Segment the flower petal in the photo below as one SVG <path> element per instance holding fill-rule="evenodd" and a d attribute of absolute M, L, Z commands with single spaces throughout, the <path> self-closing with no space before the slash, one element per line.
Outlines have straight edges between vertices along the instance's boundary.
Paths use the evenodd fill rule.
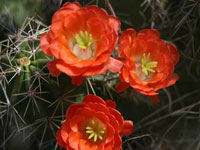
<path fill-rule="evenodd" d="M 56 134 L 56 139 L 58 143 L 61 147 L 66 148 L 66 146 L 67 146 L 65 141 L 63 139 L 61 135 L 61 127 Z"/>
<path fill-rule="evenodd" d="M 107 100 L 105 101 L 107 106 L 109 107 L 116 108 L 116 103 L 112 100 Z"/>
<path fill-rule="evenodd" d="M 129 135 L 133 132 L 134 128 L 133 127 L 133 123 L 134 122 L 130 121 L 127 120 L 123 122 L 123 126 L 122 129 L 119 134 L 122 135 L 128 136 Z"/>
<path fill-rule="evenodd" d="M 110 112 L 115 118 L 118 122 L 119 123 L 119 127 L 122 128 L 123 124 L 123 118 L 120 112 L 113 108 L 111 108 L 109 107 Z"/>
<path fill-rule="evenodd" d="M 67 144 L 72 148 L 76 150 L 78 150 L 80 140 L 82 136 L 81 135 L 79 132 L 75 132 L 71 131 L 69 135 L 68 142 Z"/>
<path fill-rule="evenodd" d="M 49 56 L 53 56 L 53 55 L 50 49 L 50 40 L 51 42 L 49 35 L 46 33 L 42 35 L 40 39 L 40 47 L 44 53 L 48 55 Z"/>
<path fill-rule="evenodd" d="M 146 39 L 150 40 L 148 39 L 159 39 L 160 37 L 160 33 L 155 29 L 150 29 L 152 30 L 146 29 L 144 29 L 140 31 L 137 36 L 140 38 Z"/>
<path fill-rule="evenodd" d="M 104 64 L 101 65 L 93 67 L 88 67 L 86 72 L 85 70 L 85 73 L 83 73 L 83 76 L 92 76 L 104 73 L 106 70 L 107 72 L 107 66 Z"/>
<path fill-rule="evenodd" d="M 99 146 L 93 143 L 88 140 L 82 139 L 80 139 L 79 146 L 79 150 L 96 150 L 98 147 Z"/>
<path fill-rule="evenodd" d="M 58 77 L 61 73 L 62 72 L 58 70 L 56 66 L 57 64 L 60 60 L 58 59 L 51 61 L 48 63 L 48 68 L 49 70 L 51 75 L 55 77 Z"/>
<path fill-rule="evenodd" d="M 108 62 L 108 65 L 107 66 L 109 71 L 112 72 L 119 72 L 123 65 L 124 64 L 120 61 L 111 57 L 110 58 Z"/>
<path fill-rule="evenodd" d="M 116 90 L 117 92 L 121 92 L 125 90 L 130 86 L 129 83 L 123 82 L 119 82 L 117 86 L 116 85 Z"/>
<path fill-rule="evenodd" d="M 84 31 L 85 29 L 85 27 L 84 22 L 82 17 L 76 13 L 71 13 L 73 14 L 67 15 L 69 16 L 65 18 L 64 23 L 65 30 L 73 34 L 79 34 L 80 31 Z"/>
<path fill-rule="evenodd" d="M 72 2 L 67 2 L 61 7 L 65 9 L 70 9 L 77 10 L 81 8 L 81 7 L 80 3 L 76 2 L 70 3 Z"/>
<path fill-rule="evenodd" d="M 152 101 L 156 104 L 159 102 L 160 102 L 160 101 L 157 95 L 152 95 L 154 96 L 149 96 Z"/>
<path fill-rule="evenodd" d="M 68 75 L 73 77 L 76 76 L 81 76 L 82 73 L 86 70 L 88 69 L 86 68 L 80 68 L 72 67 L 64 62 L 62 61 L 58 61 L 56 65 L 56 68 L 61 71 Z"/>
<path fill-rule="evenodd" d="M 100 103 L 106 105 L 105 101 L 101 98 L 97 96 L 93 95 L 86 95 L 83 100 L 84 101 L 82 102 L 86 104 L 91 102 L 92 103 Z"/>
<path fill-rule="evenodd" d="M 72 84 L 77 85 L 77 86 L 81 85 L 84 79 L 84 77 L 82 76 L 74 76 L 76 77 L 72 77 Z"/>
<path fill-rule="evenodd" d="M 66 114 L 66 118 L 69 120 L 73 117 L 76 111 L 80 108 L 85 108 L 85 104 L 81 104 L 83 103 L 79 104 L 74 104 L 70 105 L 70 106 L 67 110 Z"/>

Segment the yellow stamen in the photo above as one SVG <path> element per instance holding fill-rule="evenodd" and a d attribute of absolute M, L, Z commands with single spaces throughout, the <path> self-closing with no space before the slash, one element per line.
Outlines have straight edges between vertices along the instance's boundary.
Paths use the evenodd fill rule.
<path fill-rule="evenodd" d="M 82 49 L 86 49 L 90 47 L 92 43 L 92 36 L 90 33 L 89 35 L 87 31 L 84 31 L 86 32 L 80 31 L 80 33 L 75 35 L 75 38 L 77 42 L 78 43 L 80 48 Z"/>
<path fill-rule="evenodd" d="M 144 75 L 148 75 L 150 71 L 151 72 L 156 72 L 154 71 L 156 70 L 152 69 L 157 67 L 157 63 L 159 62 L 155 61 L 151 61 L 149 62 L 150 53 L 148 53 L 147 57 L 145 53 L 143 54 L 142 63 L 142 71 L 146 74 Z"/>
<path fill-rule="evenodd" d="M 88 139 L 92 139 L 92 137 L 95 143 L 98 139 L 102 140 L 103 138 L 103 136 L 105 132 L 105 128 L 100 128 L 99 125 L 99 121 L 96 121 L 96 124 L 94 120 L 92 120 L 90 124 L 89 122 L 89 126 L 86 127 L 86 131 L 85 131 L 88 135 L 89 133 L 88 138 Z"/>

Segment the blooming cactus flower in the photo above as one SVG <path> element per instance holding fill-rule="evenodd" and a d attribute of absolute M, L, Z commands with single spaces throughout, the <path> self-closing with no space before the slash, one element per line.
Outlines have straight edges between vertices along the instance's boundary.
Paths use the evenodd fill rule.
<path fill-rule="evenodd" d="M 48 68 L 52 76 L 59 76 L 61 72 L 63 72 L 68 75 L 72 77 L 72 82 L 77 85 L 81 84 L 84 76 L 91 76 L 103 73 L 108 70 L 112 72 L 118 72 L 122 66 L 121 62 L 110 57 L 110 56 L 116 45 L 118 40 L 118 31 L 121 25 L 119 20 L 113 16 L 107 14 L 105 10 L 96 6 L 88 6 L 83 8 L 78 2 L 66 2 L 54 15 L 52 19 L 52 24 L 49 33 L 43 34 L 40 41 L 40 47 L 44 53 L 50 56 L 55 56 L 56 59 L 52 61 L 48 64 Z"/>
<path fill-rule="evenodd" d="M 121 34 L 120 38 L 120 42 L 118 50 L 119 55 L 123 58 L 124 65 L 120 72 L 120 83 L 116 86 L 117 91 L 121 92 L 130 86 L 139 92 L 143 94 L 152 96 L 153 95 L 157 95 L 156 91 L 162 88 L 172 85 L 179 79 L 178 75 L 173 73 L 174 71 L 174 67 L 177 63 L 179 59 L 179 55 L 175 46 L 170 43 L 166 44 L 163 40 L 160 39 L 160 35 L 158 31 L 154 29 L 145 29 L 141 31 L 136 35 L 136 31 L 132 29 L 127 29 Z"/>
<path fill-rule="evenodd" d="M 132 121 L 125 121 L 121 115 L 120 112 L 115 109 L 116 105 L 114 101 L 110 100 L 104 101 L 100 97 L 92 95 L 88 95 L 83 98 L 83 103 L 76 104 L 72 104 L 68 109 L 66 115 L 66 121 L 62 125 L 58 131 L 56 136 L 58 144 L 62 147 L 68 150 L 122 150 L 121 146 L 122 142 L 119 135 L 128 135 L 132 133 L 133 129 L 133 125 Z"/>

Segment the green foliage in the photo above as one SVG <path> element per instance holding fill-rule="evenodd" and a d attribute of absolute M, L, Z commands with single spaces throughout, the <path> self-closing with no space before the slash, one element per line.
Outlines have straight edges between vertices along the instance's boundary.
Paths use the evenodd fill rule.
<path fill-rule="evenodd" d="M 15 21 L 15 22 L 19 27 L 23 23 L 26 17 L 29 17 L 34 16 L 35 13 L 40 14 L 41 8 L 41 0 L 9 0 L 1 0 L 0 11 L 1 9 L 0 13 L 5 14 L 3 13 L 7 13 L 10 14 Z"/>

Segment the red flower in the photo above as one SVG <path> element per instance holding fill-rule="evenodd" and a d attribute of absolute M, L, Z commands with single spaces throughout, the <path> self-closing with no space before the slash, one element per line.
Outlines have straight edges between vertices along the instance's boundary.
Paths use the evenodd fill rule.
<path fill-rule="evenodd" d="M 59 76 L 62 71 L 73 78 L 73 83 L 79 85 L 83 82 L 83 76 L 91 76 L 103 73 L 108 70 L 114 72 L 119 72 L 122 63 L 110 57 L 110 56 L 116 45 L 118 40 L 118 31 L 120 28 L 120 21 L 113 16 L 107 14 L 105 10 L 100 8 L 96 6 L 88 6 L 84 8 L 77 2 L 72 2 L 74 3 L 67 2 L 53 16 L 51 28 L 48 34 L 43 34 L 40 40 L 40 44 L 42 51 L 46 54 L 50 56 L 55 56 L 56 59 L 50 62 L 48 65 L 51 75 L 55 76 Z"/>
<path fill-rule="evenodd" d="M 120 37 L 120 42 L 118 50 L 119 55 L 124 59 L 123 61 L 124 65 L 120 72 L 120 82 L 116 88 L 119 92 L 124 90 L 130 86 L 139 92 L 143 94 L 152 96 L 153 95 L 157 95 L 156 91 L 160 89 L 174 84 L 179 79 L 178 75 L 173 73 L 174 71 L 174 67 L 177 63 L 179 59 L 179 55 L 175 46 L 170 43 L 166 44 L 163 40 L 160 39 L 160 35 L 158 31 L 154 29 L 146 29 L 141 31 L 136 35 L 136 31 L 132 29 L 128 29 L 122 33 Z"/>
<path fill-rule="evenodd" d="M 83 103 L 79 104 L 72 104 L 68 109 L 66 115 L 66 120 L 58 131 L 56 136 L 58 144 L 62 147 L 67 148 L 67 150 L 122 150 L 121 146 L 122 142 L 119 135 L 128 135 L 132 133 L 133 129 L 133 125 L 132 121 L 125 121 L 119 112 L 115 109 L 116 105 L 114 101 L 110 100 L 104 101 L 100 97 L 92 95 L 88 95 L 83 98 Z"/>

